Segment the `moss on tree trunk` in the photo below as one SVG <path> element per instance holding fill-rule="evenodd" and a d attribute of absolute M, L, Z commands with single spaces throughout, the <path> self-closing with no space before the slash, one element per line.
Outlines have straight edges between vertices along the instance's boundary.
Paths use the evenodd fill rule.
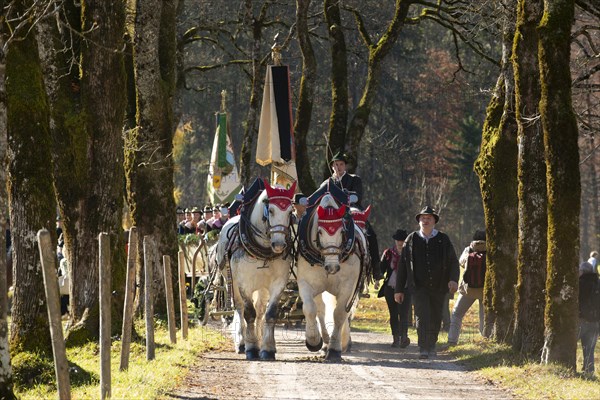
<path fill-rule="evenodd" d="M 133 65 L 135 69 L 136 85 L 136 128 L 130 131 L 127 139 L 126 158 L 127 195 L 133 223 L 138 229 L 139 243 L 143 244 L 143 236 L 152 235 L 156 243 L 158 259 L 155 264 L 153 292 L 158 312 L 167 312 L 164 294 L 164 275 L 162 267 L 162 255 L 170 255 L 172 265 L 176 265 L 177 241 L 175 230 L 166 228 L 172 226 L 175 219 L 175 204 L 173 194 L 173 175 L 174 169 L 171 155 L 175 122 L 172 100 L 175 94 L 176 14 L 177 2 L 163 2 L 156 0 L 137 3 L 135 22 Z M 138 265 L 143 266 L 143 245 L 138 247 Z M 178 281 L 173 281 L 176 288 Z"/>
<path fill-rule="evenodd" d="M 505 83 L 506 69 L 498 80 L 494 94 L 488 106 L 483 128 L 481 150 L 474 167 L 479 177 L 485 216 L 487 249 L 487 270 L 484 291 L 485 320 L 484 335 L 500 342 L 510 342 L 513 324 L 514 286 L 516 281 L 517 215 L 517 165 L 516 124 L 514 120 L 512 86 Z"/>
<path fill-rule="evenodd" d="M 311 165 L 307 143 L 307 138 L 311 121 L 316 80 L 317 66 L 316 60 L 310 38 L 307 18 L 311 0 L 296 0 L 296 20 L 298 39 L 302 56 L 302 76 L 300 82 L 299 96 L 294 129 L 294 135 L 296 147 L 296 164 L 298 168 L 298 174 L 299 186 L 301 190 L 308 194 L 314 192 L 317 188 L 316 184 L 312 176 L 310 165 Z"/>
<path fill-rule="evenodd" d="M 244 132 L 241 150 L 240 163 L 240 177 L 241 183 L 247 187 L 250 183 L 253 174 L 252 161 L 253 147 L 254 141 L 258 134 L 259 108 L 261 100 L 261 95 L 264 84 L 264 76 L 265 72 L 263 68 L 266 65 L 260 61 L 261 53 L 263 21 L 264 15 L 258 17 L 254 17 L 252 7 L 252 1 L 245 1 L 246 13 L 245 17 L 248 25 L 251 27 L 252 46 L 252 60 L 251 91 L 250 102 L 244 127 Z"/>
<path fill-rule="evenodd" d="M 67 345 L 73 337 L 77 343 L 98 337 L 98 233 L 105 232 L 111 236 L 111 262 L 115 295 L 113 299 L 113 333 L 118 332 L 124 291 L 125 265 L 123 233 L 121 223 L 124 187 L 122 127 L 125 107 L 125 77 L 122 54 L 125 18 L 124 2 L 85 1 L 80 8 L 66 2 L 60 17 L 67 17 L 69 26 L 86 31 L 84 39 L 66 30 L 58 31 L 56 21 L 42 21 L 39 26 L 43 40 L 42 56 L 45 69 L 45 83 L 51 102 L 52 130 L 55 166 L 55 181 L 60 210 L 64 220 L 66 255 L 71 265 L 71 283 L 70 308 L 73 330 L 67 334 Z M 69 68 L 72 56 L 62 52 L 65 46 L 72 47 L 81 63 L 79 69 Z M 83 46 L 78 40 L 86 40 Z"/>
<path fill-rule="evenodd" d="M 330 117 L 329 130 L 327 138 L 328 147 L 325 154 L 323 168 L 323 175 L 326 179 L 331 173 L 328 162 L 337 151 L 341 151 L 345 149 L 346 139 L 346 129 L 348 121 L 348 81 L 347 52 L 341 19 L 340 10 L 340 5 L 338 0 L 324 0 L 324 13 L 330 42 L 331 60 L 331 95 L 332 103 Z"/>
<path fill-rule="evenodd" d="M 544 256 L 547 250 L 546 177 L 543 140 L 543 134 L 539 117 L 540 84 L 539 80 L 537 27 L 542 14 L 543 2 L 539 0 L 519 0 L 518 7 L 516 31 L 513 50 L 513 60 L 516 95 L 516 114 L 518 126 L 519 146 L 518 172 L 519 188 L 519 241 L 517 289 L 515 311 L 515 330 L 513 345 L 515 349 L 529 356 L 540 357 L 543 341 L 544 284 L 546 275 L 546 261 Z"/>
<path fill-rule="evenodd" d="M 0 257 L 0 293 L 5 294 L 0 296 L 0 398 L 10 400 L 15 399 L 13 388 L 13 372 L 11 362 L 10 349 L 8 338 L 9 333 L 7 316 L 8 306 L 8 290 L 9 280 L 12 276 L 12 264 L 7 263 L 7 257 Z M 0 182 L 7 182 L 6 161 L 6 154 L 8 145 L 7 140 L 7 135 L 0 135 Z M 0 185 L 0 202 L 3 206 L 4 211 L 0 215 L 0 226 L 5 231 L 8 227 L 8 223 L 5 222 L 8 216 L 8 212 L 7 208 L 8 200 L 6 189 L 6 185 Z M 0 58 L 0 96 L 6 98 L 5 84 L 6 58 Z M 0 105 L 0 132 L 6 132 L 7 128 L 7 117 L 6 102 Z M 0 234 L 0 248 L 6 248 L 6 237 Z M 6 38 L 2 29 L 0 29 L 0 44 L 4 45 Z M 11 271 L 7 270 L 11 267 Z"/>
<path fill-rule="evenodd" d="M 411 5 L 405 1 L 395 0 L 395 11 L 387 27 L 386 31 L 376 43 L 372 43 L 370 38 L 359 14 L 355 15 L 358 26 L 364 41 L 368 48 L 369 52 L 367 75 L 361 98 L 353 114 L 348 127 L 347 137 L 350 158 L 354 164 L 350 166 L 351 171 L 358 166 L 358 162 L 359 148 L 366 129 L 379 86 L 379 82 L 382 74 L 382 64 L 386 57 L 390 52 L 393 46 L 397 41 Z"/>
<path fill-rule="evenodd" d="M 546 287 L 545 327 L 543 361 L 559 363 L 573 369 L 576 367 L 576 356 L 578 324 L 578 282 L 580 187 L 580 179 L 577 123 L 572 107 L 570 61 L 571 30 L 574 14 L 574 2 L 570 0 L 557 0 L 550 3 L 545 2 L 546 6 L 539 30 L 539 41 L 540 45 L 539 60 L 542 93 L 540 107 L 547 161 L 548 219 L 548 276 Z"/>
<path fill-rule="evenodd" d="M 37 230 L 45 228 L 53 233 L 53 240 L 56 244 L 55 227 L 55 211 L 56 205 L 53 194 L 50 151 L 51 145 L 49 130 L 49 112 L 47 98 L 44 90 L 42 72 L 35 33 L 31 32 L 24 37 L 20 37 L 9 45 L 6 62 L 6 88 L 8 151 L 8 189 L 13 247 L 14 292 L 12 310 L 12 323 L 10 331 L 10 346 L 12 352 L 29 351 L 38 352 L 50 358 L 52 352 L 42 271 L 36 236 Z"/>
<path fill-rule="evenodd" d="M 486 119 L 484 123 L 480 153 L 475 163 L 475 170 L 479 177 L 484 211 L 487 237 L 487 271 L 484 292 L 485 319 L 484 326 L 484 336 L 492 338 L 499 342 L 511 342 L 514 319 L 514 288 L 516 280 L 517 228 L 517 128 L 514 111 L 514 85 L 512 65 L 510 61 L 512 54 L 512 42 L 514 35 L 514 8 L 507 4 L 503 28 L 501 73 L 486 112 Z"/>

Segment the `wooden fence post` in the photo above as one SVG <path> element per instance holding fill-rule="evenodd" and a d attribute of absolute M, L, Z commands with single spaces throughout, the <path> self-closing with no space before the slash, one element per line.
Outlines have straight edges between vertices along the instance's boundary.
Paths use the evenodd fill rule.
<path fill-rule="evenodd" d="M 188 336 L 188 319 L 187 300 L 185 282 L 185 255 L 183 251 L 179 249 L 178 256 L 178 262 L 179 284 L 180 311 L 181 317 L 181 321 L 182 337 L 185 341 Z"/>
<path fill-rule="evenodd" d="M 99 234 L 98 238 L 99 242 L 99 274 L 100 316 L 100 365 L 101 369 L 100 378 L 100 399 L 111 398 L 111 296 L 112 298 L 111 283 L 112 279 L 111 274 L 110 245 L 110 236 L 104 232 Z"/>
<path fill-rule="evenodd" d="M 61 318 L 60 303 L 56 262 L 56 254 L 51 242 L 51 237 L 48 230 L 44 229 L 37 232 L 38 245 L 42 267 L 47 306 L 56 376 L 57 381 L 58 395 L 61 400 L 71 400 L 69 372 Z"/>
<path fill-rule="evenodd" d="M 145 311 L 146 337 L 146 356 L 148 361 L 155 359 L 155 350 L 153 317 L 153 301 L 152 290 L 153 268 L 154 242 L 152 236 L 144 236 L 143 242 L 144 260 L 144 281 L 145 297 L 144 295 Z"/>
<path fill-rule="evenodd" d="M 135 279 L 137 252 L 138 246 L 137 227 L 130 227 L 129 236 L 127 260 L 127 271 L 123 318 L 122 331 L 121 356 L 120 361 L 120 371 L 128 370 L 132 329 L 133 312 L 135 288 Z"/>
<path fill-rule="evenodd" d="M 173 289 L 171 267 L 171 261 L 169 255 L 163 255 L 163 264 L 165 284 L 165 291 L 167 311 L 168 323 L 169 334 L 171 343 L 175 344 L 177 340 L 176 337 L 176 328 L 175 315 L 174 304 Z"/>

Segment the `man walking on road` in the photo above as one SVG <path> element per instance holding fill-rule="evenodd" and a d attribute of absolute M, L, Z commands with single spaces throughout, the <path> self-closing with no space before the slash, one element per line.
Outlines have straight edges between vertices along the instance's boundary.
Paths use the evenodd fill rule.
<path fill-rule="evenodd" d="M 417 231 L 413 232 L 407 237 L 401 254 L 394 297 L 398 303 L 403 303 L 405 291 L 412 289 L 415 311 L 420 359 L 427 359 L 436 355 L 436 345 L 441 325 L 445 293 L 455 293 L 458 287 L 459 271 L 458 260 L 453 245 L 447 235 L 435 229 L 435 224 L 439 221 L 439 217 L 433 208 L 427 206 L 415 217 L 421 228 Z"/>

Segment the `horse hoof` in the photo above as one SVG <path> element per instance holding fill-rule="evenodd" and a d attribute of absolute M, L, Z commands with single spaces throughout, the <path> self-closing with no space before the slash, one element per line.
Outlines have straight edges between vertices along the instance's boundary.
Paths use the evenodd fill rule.
<path fill-rule="evenodd" d="M 255 360 L 259 359 L 259 353 L 258 349 L 249 349 L 251 350 L 246 350 L 246 360 Z"/>
<path fill-rule="evenodd" d="M 237 351 L 238 354 L 244 354 L 245 352 L 245 345 L 244 343 L 240 343 L 238 346 Z"/>
<path fill-rule="evenodd" d="M 323 344 L 323 340 L 321 337 L 319 344 L 315 346 L 311 345 L 307 340 L 305 342 L 307 349 L 312 352 L 316 352 L 320 350 L 322 348 Z"/>
<path fill-rule="evenodd" d="M 329 361 L 338 362 L 342 360 L 341 351 L 333 350 L 334 349 L 329 349 L 325 357 L 325 360 Z"/>
<path fill-rule="evenodd" d="M 261 350 L 259 355 L 261 360 L 266 361 L 274 361 L 275 359 L 275 351 L 271 351 Z"/>

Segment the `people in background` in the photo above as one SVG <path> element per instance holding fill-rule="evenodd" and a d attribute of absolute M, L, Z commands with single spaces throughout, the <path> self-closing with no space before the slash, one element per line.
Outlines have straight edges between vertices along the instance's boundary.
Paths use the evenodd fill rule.
<path fill-rule="evenodd" d="M 223 226 L 224 226 L 228 219 L 228 205 L 216 205 L 213 210 L 214 211 L 214 215 L 213 230 L 220 232 Z"/>
<path fill-rule="evenodd" d="M 408 324 L 409 310 L 411 306 L 411 295 L 410 291 L 405 291 L 402 304 L 398 304 L 394 298 L 395 289 L 397 281 L 398 269 L 402 249 L 405 240 L 408 235 L 405 230 L 399 229 L 391 236 L 394 241 L 394 246 L 388 248 L 383 252 L 380 263 L 381 270 L 385 277 L 383 284 L 379 290 L 378 297 L 385 297 L 388 308 L 393 341 L 390 347 L 396 347 L 405 348 L 410 344 L 410 340 L 408 336 Z"/>
<path fill-rule="evenodd" d="M 185 210 L 185 219 L 179 223 L 178 233 L 182 235 L 194 233 L 196 232 L 196 226 L 193 222 L 192 210 L 188 208 L 186 209 Z"/>
<path fill-rule="evenodd" d="M 185 212 L 183 208 L 179 207 L 177 207 L 176 210 L 176 215 L 177 217 L 176 222 L 177 220 L 176 230 L 179 231 L 179 226 L 184 220 L 185 222 Z"/>
<path fill-rule="evenodd" d="M 462 280 L 459 286 L 459 294 L 453 308 L 448 336 L 448 345 L 457 345 L 464 316 L 475 301 L 478 301 L 479 309 L 479 332 L 483 332 L 484 315 L 483 298 L 483 288 L 485 280 L 486 266 L 486 236 L 485 231 L 479 230 L 474 233 L 471 243 L 464 250 L 459 259 L 459 264 L 461 268 L 465 269 Z"/>
<path fill-rule="evenodd" d="M 56 217 L 56 223 L 57 245 L 56 252 L 57 256 L 57 260 L 60 264 L 60 262 L 64 257 L 64 252 L 63 250 L 64 246 L 64 242 L 63 223 L 62 218 L 60 215 Z"/>
<path fill-rule="evenodd" d="M 294 196 L 293 202 L 292 203 L 294 219 L 294 223 L 297 224 L 299 220 L 302 216 L 306 210 L 307 204 L 307 200 L 306 196 L 302 193 L 296 193 Z"/>
<path fill-rule="evenodd" d="M 587 262 L 583 262 L 579 268 L 579 334 L 578 338 L 581 342 L 583 354 L 583 364 L 582 369 L 584 373 L 593 375 L 595 371 L 594 360 L 594 352 L 599 333 L 600 315 L 600 281 L 595 269 L 591 263 Z"/>
<path fill-rule="evenodd" d="M 599 256 L 597 251 L 592 251 L 588 260 L 588 261 L 593 267 L 597 273 L 600 273 L 599 265 L 598 264 L 598 260 Z"/>

